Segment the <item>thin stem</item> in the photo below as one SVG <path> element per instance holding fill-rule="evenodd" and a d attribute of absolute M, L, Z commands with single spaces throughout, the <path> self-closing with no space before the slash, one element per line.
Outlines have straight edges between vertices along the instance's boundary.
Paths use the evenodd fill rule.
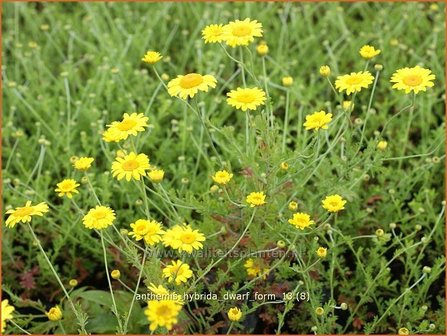
<path fill-rule="evenodd" d="M 282 149 L 282 153 L 284 153 L 286 145 L 287 131 L 289 119 L 289 105 L 290 95 L 290 91 L 291 90 L 287 89 L 286 98 L 285 109 L 285 113 L 283 129 Z"/>

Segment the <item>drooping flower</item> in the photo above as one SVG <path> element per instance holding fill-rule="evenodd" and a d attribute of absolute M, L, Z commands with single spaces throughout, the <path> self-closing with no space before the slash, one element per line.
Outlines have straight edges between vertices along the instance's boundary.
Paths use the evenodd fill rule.
<path fill-rule="evenodd" d="M 233 174 L 225 170 L 220 170 L 222 171 L 217 171 L 212 177 L 213 181 L 219 184 L 224 185 L 228 183 L 232 179 L 233 175 Z"/>
<path fill-rule="evenodd" d="M 243 264 L 246 269 L 248 275 L 252 277 L 257 277 L 262 276 L 262 280 L 263 278 L 265 280 L 270 270 L 268 267 L 266 267 L 261 259 L 254 259 L 250 258 Z"/>
<path fill-rule="evenodd" d="M 228 24 L 224 26 L 224 31 L 223 38 L 226 44 L 232 47 L 241 46 L 245 46 L 254 41 L 254 37 L 262 37 L 262 24 L 255 20 L 251 20 L 247 17 L 244 21 L 238 20 L 229 22 Z"/>
<path fill-rule="evenodd" d="M 338 76 L 336 80 L 335 85 L 336 89 L 340 92 L 346 91 L 346 94 L 349 95 L 356 92 L 360 92 L 364 88 L 368 88 L 371 83 L 373 82 L 374 78 L 369 71 L 362 71 L 360 72 L 352 72 L 349 74 Z"/>
<path fill-rule="evenodd" d="M 331 195 L 327 196 L 323 201 L 322 199 L 322 204 L 323 208 L 327 210 L 329 212 L 337 212 L 344 209 L 344 205 L 346 204 L 346 200 L 343 200 L 343 199 L 340 195 L 336 194 L 335 195 Z"/>
<path fill-rule="evenodd" d="M 94 158 L 90 157 L 81 157 L 74 161 L 73 166 L 74 168 L 78 170 L 85 171 L 89 169 L 94 160 Z"/>
<path fill-rule="evenodd" d="M 83 218 L 83 223 L 86 228 L 91 229 L 97 229 L 99 230 L 104 229 L 113 224 L 113 222 L 115 219 L 115 211 L 109 207 L 103 206 L 97 206 L 89 210 L 87 214 Z"/>
<path fill-rule="evenodd" d="M 251 192 L 246 198 L 246 202 L 252 207 L 260 206 L 266 204 L 265 197 L 266 199 L 266 195 L 263 193 L 265 192 Z"/>
<path fill-rule="evenodd" d="M 136 180 L 140 180 L 141 176 L 146 176 L 146 171 L 150 168 L 148 155 L 144 154 L 139 154 L 132 152 L 128 153 L 130 154 L 124 156 L 124 158 L 116 157 L 112 165 L 112 176 L 120 180 L 124 178 L 129 182 L 132 178 Z"/>
<path fill-rule="evenodd" d="M 219 43 L 223 41 L 223 35 L 224 31 L 223 26 L 222 24 L 213 24 L 206 26 L 202 31 L 202 38 L 204 39 L 205 43 Z"/>
<path fill-rule="evenodd" d="M 243 111 L 250 110 L 256 110 L 258 106 L 264 105 L 266 99 L 264 91 L 256 87 L 251 88 L 238 88 L 227 93 L 228 98 L 227 99 L 227 103 L 232 106 Z"/>
<path fill-rule="evenodd" d="M 381 53 L 381 51 L 380 49 L 376 49 L 372 46 L 368 45 L 363 45 L 359 51 L 360 55 L 365 59 L 369 59 L 368 60 L 373 58 Z"/>
<path fill-rule="evenodd" d="M 242 316 L 242 312 L 239 308 L 235 307 L 229 309 L 227 314 L 230 321 L 234 321 L 235 322 L 240 320 Z"/>
<path fill-rule="evenodd" d="M 27 201 L 24 207 L 18 207 L 15 209 L 11 209 L 6 212 L 9 216 L 5 223 L 6 227 L 12 228 L 19 222 L 25 223 L 30 222 L 33 216 L 43 216 L 43 214 L 49 211 L 48 205 L 44 201 L 38 204 L 33 206 L 31 201 Z"/>
<path fill-rule="evenodd" d="M 168 82 L 168 93 L 172 96 L 178 97 L 182 99 L 193 98 L 199 91 L 208 92 L 209 88 L 210 87 L 215 89 L 217 81 L 214 76 L 210 75 L 203 75 L 196 73 L 191 73 L 184 75 L 179 75 L 174 79 Z"/>
<path fill-rule="evenodd" d="M 166 266 L 163 270 L 163 276 L 167 278 L 168 278 L 168 282 L 173 282 L 174 280 L 176 285 L 180 285 L 183 281 L 183 283 L 187 282 L 187 280 L 193 276 L 193 273 L 190 268 L 188 264 L 185 263 L 180 260 L 176 260 L 178 261 L 172 261 L 170 265 Z"/>
<path fill-rule="evenodd" d="M 436 77 L 432 73 L 430 69 L 426 69 L 419 66 L 416 66 L 411 68 L 407 67 L 399 69 L 393 74 L 390 81 L 395 84 L 391 87 L 398 90 L 404 90 L 406 94 L 410 93 L 412 91 L 416 94 L 422 91 L 426 91 L 426 89 L 434 86 L 433 81 Z"/>
<path fill-rule="evenodd" d="M 144 313 L 147 317 L 150 323 L 149 330 L 154 331 L 159 327 L 165 327 L 168 331 L 172 329 L 174 324 L 178 323 L 178 316 L 183 306 L 179 304 L 174 300 L 152 300 L 148 301 L 148 306 Z"/>
<path fill-rule="evenodd" d="M 154 64 L 161 60 L 163 57 L 159 52 L 153 51 L 147 51 L 143 58 L 142 59 L 143 62 L 150 64 Z"/>
<path fill-rule="evenodd" d="M 309 218 L 311 216 L 305 213 L 295 213 L 292 218 L 288 220 L 289 223 L 295 226 L 301 230 L 303 230 L 311 225 L 313 225 L 315 222 Z"/>
<path fill-rule="evenodd" d="M 1 307 L 1 325 L 0 327 L 2 335 L 5 331 L 6 321 L 14 319 L 13 318 L 12 312 L 16 309 L 11 305 L 9 305 L 9 301 L 6 299 L 4 300 L 2 300 Z"/>
<path fill-rule="evenodd" d="M 154 220 L 139 219 L 134 223 L 130 224 L 133 231 L 127 234 L 132 237 L 137 241 L 144 239 L 145 243 L 152 246 L 161 241 L 162 239 L 162 235 L 166 232 L 162 228 L 162 224 Z"/>
<path fill-rule="evenodd" d="M 320 129 L 328 129 L 328 124 L 332 119 L 332 113 L 326 113 L 324 110 L 316 112 L 306 116 L 306 120 L 304 124 L 302 125 L 304 126 L 306 130 L 312 130 L 312 129 L 316 131 Z"/>
<path fill-rule="evenodd" d="M 55 305 L 57 306 L 52 307 L 48 312 L 45 312 L 45 313 L 49 320 L 53 321 L 57 321 L 61 319 L 63 315 L 61 310 L 59 306 Z"/>
<path fill-rule="evenodd" d="M 103 134 L 103 140 L 107 142 L 116 142 L 127 139 L 131 135 L 136 136 L 139 132 L 143 132 L 148 125 L 147 123 L 149 119 L 142 113 L 133 113 L 131 114 L 125 113 L 121 121 L 115 121 L 108 125 L 108 129 Z"/>
<path fill-rule="evenodd" d="M 57 189 L 56 187 L 55 192 L 57 192 L 59 197 L 67 196 L 70 200 L 73 196 L 73 194 L 76 194 L 80 192 L 76 188 L 80 186 L 74 179 L 64 179 L 63 181 L 57 184 Z"/>

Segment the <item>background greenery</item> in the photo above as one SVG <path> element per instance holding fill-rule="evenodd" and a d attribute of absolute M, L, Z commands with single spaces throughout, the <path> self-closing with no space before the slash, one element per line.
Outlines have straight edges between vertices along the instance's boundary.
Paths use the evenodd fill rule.
<path fill-rule="evenodd" d="M 83 306 L 90 313 L 89 331 L 96 333 L 114 332 L 106 299 L 92 289 L 107 290 L 101 251 L 96 235 L 84 229 L 70 202 L 58 198 L 53 191 L 57 182 L 69 176 L 82 179 L 71 167 L 70 156 L 95 156 L 95 166 L 91 176 L 103 202 L 118 210 L 118 228 L 126 228 L 141 210 L 140 194 L 134 192 L 134 185 L 112 181 L 109 171 L 117 146 L 102 143 L 100 133 L 106 125 L 126 112 L 145 112 L 153 127 L 139 139 L 139 147 L 166 172 L 165 187 L 172 197 L 194 206 L 196 210 L 178 209 L 179 215 L 210 235 L 230 222 L 236 233 L 244 217 L 208 190 L 212 184 L 209 176 L 220 168 L 196 117 L 179 102 L 169 97 L 148 66 L 139 61 L 148 48 L 166 55 L 156 68 L 172 77 L 189 72 L 214 73 L 220 85 L 208 94 L 200 94 L 198 100 L 213 125 L 222 129 L 227 137 L 215 134 L 216 146 L 241 185 L 233 185 L 232 196 L 240 202 L 253 187 L 265 186 L 269 192 L 277 191 L 270 207 L 260 210 L 267 224 L 278 226 L 272 231 L 257 223 L 246 245 L 260 249 L 273 247 L 290 225 L 277 216 L 291 216 L 284 208 L 291 194 L 296 193 L 302 210 L 321 216 L 320 201 L 329 192 L 338 192 L 348 199 L 347 209 L 338 219 L 337 226 L 345 236 L 344 246 L 338 247 L 334 288 L 338 304 L 347 301 L 351 310 L 337 314 L 339 326 L 333 324 L 334 317 L 319 321 L 312 308 L 327 302 L 329 286 L 328 264 L 320 264 L 311 275 L 312 305 L 297 304 L 286 318 L 284 332 L 309 333 L 313 324 L 327 332 L 365 332 L 376 315 L 382 315 L 401 292 L 421 276 L 423 266 L 432 266 L 432 273 L 418 288 L 397 303 L 373 331 L 391 334 L 404 325 L 413 332 L 445 333 L 444 238 L 442 203 L 444 196 L 444 145 L 445 55 L 444 4 L 423 3 L 305 3 L 93 3 L 4 3 L 2 25 L 3 127 L 3 205 L 21 206 L 28 199 L 49 202 L 52 211 L 46 220 L 36 220 L 34 228 L 64 282 L 76 277 L 81 285 L 72 295 L 84 297 Z M 265 40 L 271 49 L 266 63 L 276 121 L 281 130 L 285 107 L 285 92 L 280 79 L 289 74 L 296 80 L 290 91 L 290 120 L 287 152 L 281 153 L 279 142 L 258 156 L 239 157 L 232 144 L 243 146 L 244 114 L 227 106 L 224 93 L 240 84 L 236 66 L 217 45 L 204 45 L 200 33 L 203 26 L 248 17 L 263 22 Z M 368 42 L 383 50 L 375 61 L 383 65 L 366 130 L 367 144 L 358 151 L 360 119 L 364 119 L 370 94 L 363 92 L 357 96 L 350 129 L 343 138 L 343 145 L 316 162 L 304 149 L 313 136 L 301 126 L 305 115 L 320 108 L 336 113 L 338 103 L 326 81 L 318 75 L 319 65 L 330 64 L 334 75 L 363 70 L 364 64 L 357 51 Z M 13 230 L 3 228 L 3 289 L 21 314 L 16 321 L 33 333 L 60 331 L 58 326 L 42 317 L 42 311 L 59 302 L 62 293 L 27 231 L 19 225 Z M 392 116 L 410 103 L 410 97 L 391 89 L 389 78 L 397 68 L 419 64 L 431 69 L 436 76 L 435 87 L 417 96 L 414 117 L 405 112 L 392 121 L 383 135 L 390 145 L 384 154 L 375 152 L 376 134 Z M 241 330 L 274 333 L 280 306 L 264 305 L 248 316 Z M 277 273 L 259 288 L 268 292 L 292 288 L 302 278 L 290 269 L 291 260 L 279 268 Z M 242 263 L 229 261 L 230 274 L 216 272 L 217 282 L 210 288 L 219 291 L 246 281 Z M 222 306 L 206 306 L 205 316 L 215 316 L 206 324 L 183 324 L 184 332 L 218 332 L 223 327 L 218 316 Z M 247 170 L 259 177 L 269 167 L 288 159 L 292 164 L 287 176 L 279 174 L 264 183 L 247 179 Z M 137 273 L 113 247 L 111 267 L 120 269 L 126 282 L 134 283 Z M 373 234 L 378 227 L 390 234 L 389 223 L 397 223 L 396 235 L 384 242 L 348 239 L 355 236 Z M 299 253 L 310 260 L 316 248 L 328 239 L 322 232 L 318 244 L 312 237 L 296 247 Z M 171 214 L 163 201 L 154 194 L 150 196 L 152 214 L 164 222 Z M 228 248 L 235 240 L 230 233 L 207 240 L 208 247 Z M 132 333 L 148 332 L 144 316 L 138 314 L 132 321 Z M 248 64 L 262 76 L 262 65 L 253 45 Z M 96 204 L 85 188 L 76 201 L 86 209 Z M 389 266 L 389 273 L 375 281 L 378 271 L 398 252 L 403 252 Z M 64 324 L 67 332 L 77 332 L 68 308 Z M 147 265 L 146 279 L 155 279 L 157 265 Z M 406 250 L 424 236 L 430 238 L 426 244 Z M 258 119 L 259 136 L 268 134 Z M 202 259 L 199 264 L 204 268 L 210 260 Z M 122 305 L 130 298 L 123 292 Z M 338 130 L 334 128 L 327 133 L 332 137 Z M 404 160 L 391 158 L 415 155 Z M 428 323 L 435 323 L 435 329 L 429 330 Z"/>

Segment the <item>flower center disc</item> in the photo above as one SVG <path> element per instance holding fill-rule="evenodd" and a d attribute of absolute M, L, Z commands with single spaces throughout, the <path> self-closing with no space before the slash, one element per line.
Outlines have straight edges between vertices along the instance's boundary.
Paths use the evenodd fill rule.
<path fill-rule="evenodd" d="M 251 32 L 251 28 L 247 26 L 243 25 L 239 25 L 241 26 L 236 26 L 236 27 L 232 29 L 232 34 L 235 36 L 239 37 L 243 37 L 249 35 Z"/>
<path fill-rule="evenodd" d="M 106 216 L 106 211 L 102 210 L 98 210 L 93 213 L 93 217 L 98 220 L 101 219 L 105 218 Z"/>
<path fill-rule="evenodd" d="M 255 99 L 255 98 L 252 94 L 248 93 L 243 93 L 238 96 L 237 100 L 243 103 L 252 103 Z"/>
<path fill-rule="evenodd" d="M 181 238 L 180 238 L 183 243 L 188 244 L 189 244 L 195 241 L 195 236 L 193 234 L 189 233 L 186 233 L 182 235 Z"/>
<path fill-rule="evenodd" d="M 189 89 L 198 86 L 203 83 L 203 77 L 199 74 L 193 73 L 192 73 L 185 75 L 180 81 L 180 86 L 185 89 Z"/>
<path fill-rule="evenodd" d="M 164 316 L 169 315 L 170 311 L 169 307 L 165 306 L 167 305 L 163 305 L 157 308 L 157 315 L 162 316 Z"/>
<path fill-rule="evenodd" d="M 117 128 L 122 131 L 127 131 L 131 129 L 135 126 L 136 126 L 137 122 L 134 120 L 130 119 L 126 119 L 122 121 L 117 125 Z"/>
<path fill-rule="evenodd" d="M 353 77 L 349 77 L 346 81 L 347 84 L 350 85 L 357 85 L 361 83 L 362 82 L 362 78 L 358 76 L 351 76 Z"/>
<path fill-rule="evenodd" d="M 123 162 L 122 166 L 123 170 L 128 171 L 132 171 L 139 167 L 138 161 L 134 160 L 130 160 L 128 161 Z"/>
<path fill-rule="evenodd" d="M 406 76 L 403 80 L 404 83 L 409 86 L 417 86 L 421 84 L 422 83 L 422 79 L 421 76 L 415 75 L 408 75 L 410 76 Z"/>
<path fill-rule="evenodd" d="M 22 217 L 27 216 L 31 214 L 33 210 L 31 207 L 24 207 L 15 211 L 14 215 L 18 217 Z"/>

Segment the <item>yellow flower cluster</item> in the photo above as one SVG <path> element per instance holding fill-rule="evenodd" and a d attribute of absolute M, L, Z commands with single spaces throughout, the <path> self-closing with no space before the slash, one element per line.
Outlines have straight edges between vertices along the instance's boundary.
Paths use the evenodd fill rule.
<path fill-rule="evenodd" d="M 245 269 L 246 267 L 247 274 L 251 277 L 260 277 L 264 280 L 266 279 L 270 271 L 270 269 L 266 266 L 265 265 L 262 259 L 258 259 L 248 258 L 244 264 Z"/>
<path fill-rule="evenodd" d="M 252 20 L 249 18 L 232 21 L 225 25 L 219 24 L 213 24 L 209 25 L 202 30 L 202 36 L 206 44 L 207 43 L 216 43 L 225 42 L 229 47 L 246 46 L 253 42 L 255 37 L 262 37 L 262 24 L 256 20 Z"/>

